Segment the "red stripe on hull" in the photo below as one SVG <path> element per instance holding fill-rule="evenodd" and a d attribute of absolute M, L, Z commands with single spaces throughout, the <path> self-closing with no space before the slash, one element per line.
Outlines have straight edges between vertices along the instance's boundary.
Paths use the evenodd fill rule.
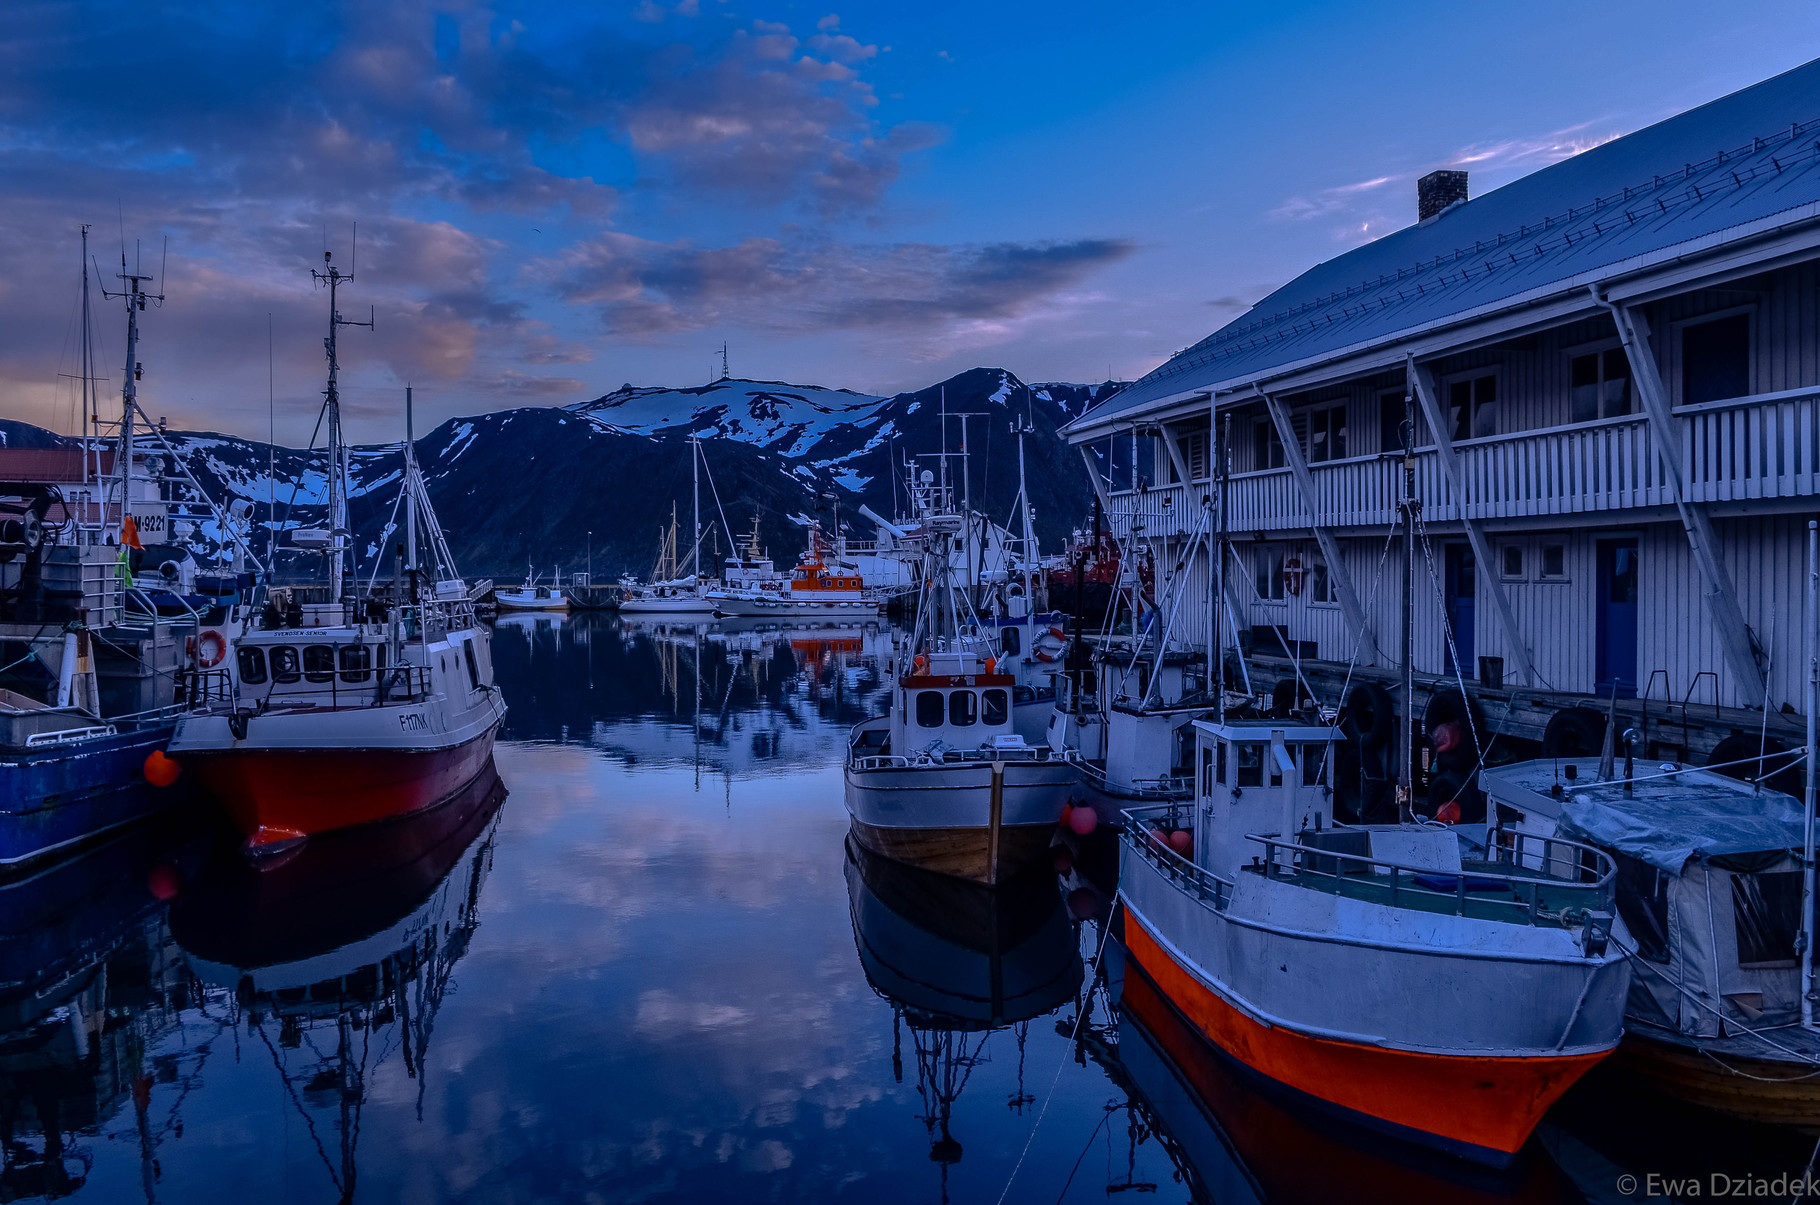
<path fill-rule="evenodd" d="M 221 802 L 234 824 L 250 838 L 262 831 L 311 835 L 407 816 L 447 800 L 474 779 L 487 765 L 494 746 L 494 729 L 462 745 L 432 751 L 372 750 L 244 751 L 186 754 L 182 760 Z"/>
<path fill-rule="evenodd" d="M 1231 1004 L 1176 962 L 1128 910 L 1125 927 L 1126 948 L 1169 1000 L 1210 1041 L 1252 1071 L 1378 1128 L 1388 1128 L 1412 1141 L 1495 1166 L 1508 1166 L 1553 1102 L 1609 1052 L 1564 1056 L 1480 1056 L 1427 1054 L 1312 1037 L 1259 1022 Z"/>

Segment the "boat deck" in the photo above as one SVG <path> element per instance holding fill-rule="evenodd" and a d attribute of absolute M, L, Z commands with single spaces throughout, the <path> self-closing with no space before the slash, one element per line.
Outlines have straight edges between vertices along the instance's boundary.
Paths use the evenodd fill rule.
<path fill-rule="evenodd" d="M 1441 871 L 1418 873 L 1372 873 L 1301 867 L 1290 873 L 1261 864 L 1243 868 L 1246 873 L 1265 874 L 1300 886 L 1370 903 L 1476 919 L 1518 924 L 1557 923 L 1565 911 L 1600 907 L 1604 897 L 1598 885 L 1536 874 L 1516 881 L 1505 877 L 1512 873 L 1511 864 L 1466 859 L 1459 875 Z"/>

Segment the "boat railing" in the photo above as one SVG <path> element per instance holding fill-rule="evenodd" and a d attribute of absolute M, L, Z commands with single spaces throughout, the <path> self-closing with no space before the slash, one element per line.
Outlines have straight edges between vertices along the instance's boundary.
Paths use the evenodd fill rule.
<path fill-rule="evenodd" d="M 950 765 L 976 765 L 996 762 L 1017 763 L 1073 763 L 1072 751 L 1058 753 L 1046 746 L 1026 746 L 1022 748 L 997 748 L 982 746 L 974 749 L 946 749 L 935 752 L 922 751 L 912 754 L 875 754 L 852 757 L 850 766 L 857 770 L 905 769 Z"/>
<path fill-rule="evenodd" d="M 1183 891 L 1222 911 L 1226 908 L 1233 886 L 1232 882 L 1208 871 L 1163 841 L 1152 839 L 1153 823 L 1160 820 L 1173 824 L 1192 811 L 1189 806 L 1179 803 L 1148 805 L 1126 808 L 1122 812 L 1126 819 L 1120 838 L 1129 851 L 1149 862 Z"/>
<path fill-rule="evenodd" d="M 328 676 L 322 681 L 307 679 L 293 683 L 268 682 L 262 694 L 249 702 L 254 711 L 282 710 L 288 707 L 363 707 L 422 701 L 431 697 L 435 689 L 430 666 L 402 664 L 385 667 L 324 671 Z M 238 707 L 241 698 L 235 682 L 226 668 L 188 670 L 185 697 L 189 708 L 198 709 L 220 704 Z M 338 665 L 340 649 L 354 646 L 335 645 Z"/>
<path fill-rule="evenodd" d="M 1301 886 L 1429 912 L 1536 925 L 1568 923 L 1591 911 L 1609 916 L 1613 909 L 1617 866 L 1613 857 L 1596 847 L 1562 838 L 1507 830 L 1486 859 L 1465 860 L 1459 870 L 1414 865 L 1269 834 L 1246 834 L 1246 838 L 1264 847 L 1264 854 L 1244 870 Z M 1346 829 L 1330 829 L 1328 834 L 1345 834 Z"/>
<path fill-rule="evenodd" d="M 112 723 L 33 734 L 25 739 L 24 746 L 28 751 L 66 746 L 117 735 L 117 730 Z"/>

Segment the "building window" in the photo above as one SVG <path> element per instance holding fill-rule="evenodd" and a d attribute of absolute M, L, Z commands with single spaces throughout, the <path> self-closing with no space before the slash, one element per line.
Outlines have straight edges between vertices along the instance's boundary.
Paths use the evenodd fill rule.
<path fill-rule="evenodd" d="M 1317 603 L 1332 603 L 1334 599 L 1329 573 L 1323 556 L 1316 554 L 1310 557 L 1310 566 L 1308 574 L 1311 601 Z"/>
<path fill-rule="evenodd" d="M 1681 327 L 1682 404 L 1694 404 L 1745 396 L 1750 393 L 1751 316 L 1747 312 Z"/>
<path fill-rule="evenodd" d="M 1496 375 L 1485 375 L 1472 378 L 1451 381 L 1447 387 L 1448 416 L 1453 428 L 1452 437 L 1455 441 L 1492 436 L 1498 433 Z"/>
<path fill-rule="evenodd" d="M 1313 463 L 1342 459 L 1347 456 L 1347 409 L 1344 403 L 1312 407 L 1307 411 L 1308 431 L 1307 438 L 1308 460 Z"/>
<path fill-rule="evenodd" d="M 1195 431 L 1182 436 L 1179 440 L 1180 448 L 1188 469 L 1191 480 L 1203 480 L 1209 478 L 1209 431 Z"/>
<path fill-rule="evenodd" d="M 1578 423 L 1628 415 L 1633 411 L 1631 380 L 1628 359 L 1621 347 L 1574 356 L 1570 361 L 1570 387 L 1571 421 Z"/>
<path fill-rule="evenodd" d="M 1506 580 L 1523 580 L 1525 575 L 1524 562 L 1524 551 L 1522 545 L 1506 544 L 1501 548 L 1501 575 Z"/>
<path fill-rule="evenodd" d="M 1565 560 L 1565 548 L 1563 544 L 1544 544 L 1541 550 L 1541 559 L 1539 576 L 1541 580 L 1566 580 Z"/>
<path fill-rule="evenodd" d="M 1286 462 L 1283 447 L 1272 420 L 1265 418 L 1255 424 L 1255 444 L 1257 460 L 1255 467 L 1260 470 L 1278 469 L 1284 467 Z"/>
<path fill-rule="evenodd" d="M 1256 562 L 1255 589 L 1259 599 L 1267 601 L 1282 601 L 1285 597 L 1285 586 L 1283 570 L 1283 551 L 1277 547 L 1265 547 L 1255 550 Z"/>
<path fill-rule="evenodd" d="M 1407 413 L 1406 396 L 1401 390 L 1384 392 L 1379 395 L 1380 429 L 1380 451 L 1386 453 L 1400 453 L 1406 448 L 1404 426 Z"/>

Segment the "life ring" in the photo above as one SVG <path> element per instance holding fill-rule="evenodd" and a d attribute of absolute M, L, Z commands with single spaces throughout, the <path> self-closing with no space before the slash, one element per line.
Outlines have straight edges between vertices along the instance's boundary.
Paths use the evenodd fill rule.
<path fill-rule="evenodd" d="M 1305 577 L 1305 570 L 1299 556 L 1291 555 L 1283 562 L 1283 580 L 1286 591 L 1292 596 L 1299 596 L 1303 588 Z"/>
<path fill-rule="evenodd" d="M 1041 649 L 1037 649 L 1035 655 L 1037 660 L 1043 662 L 1054 662 L 1057 657 Z"/>
<path fill-rule="evenodd" d="M 195 638 L 195 654 L 200 668 L 211 669 L 220 664 L 227 654 L 227 642 L 220 632 L 208 629 Z"/>
<path fill-rule="evenodd" d="M 1065 642 L 1068 638 L 1067 633 L 1061 627 L 1051 626 L 1048 630 L 1049 635 L 1057 639 Z"/>

